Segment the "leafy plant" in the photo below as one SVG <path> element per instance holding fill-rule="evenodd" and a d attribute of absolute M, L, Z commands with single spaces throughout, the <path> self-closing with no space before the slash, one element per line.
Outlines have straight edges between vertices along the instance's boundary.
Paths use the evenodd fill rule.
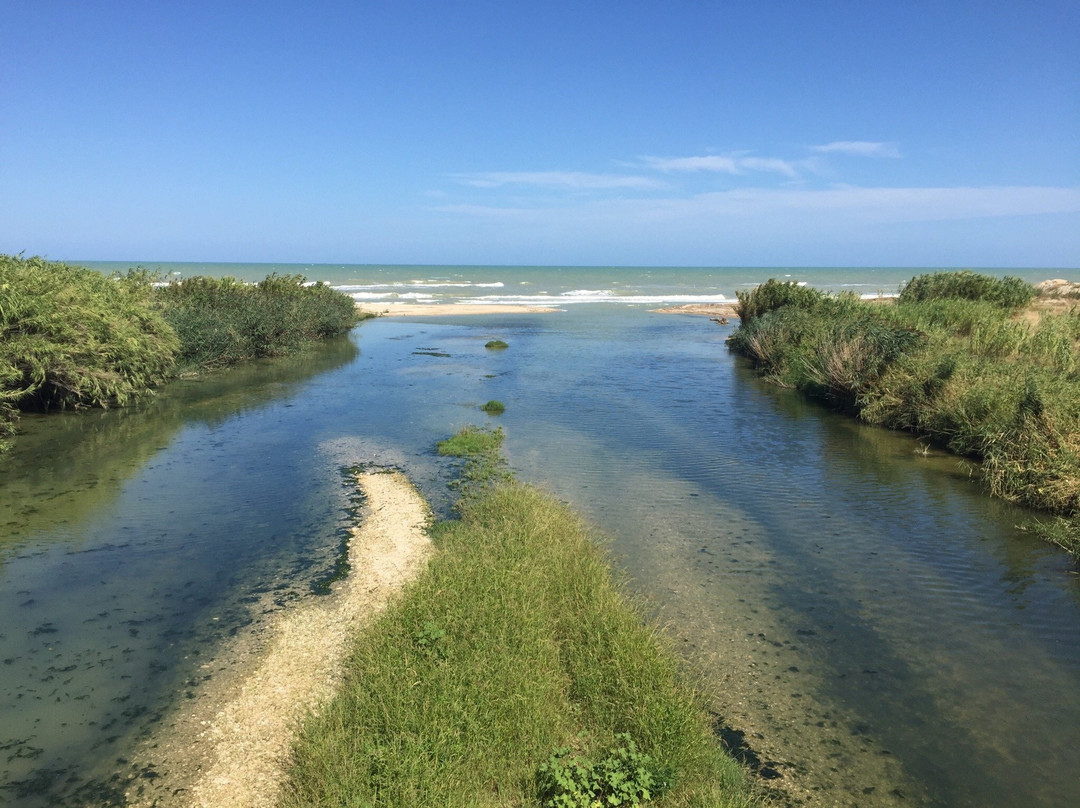
<path fill-rule="evenodd" d="M 658 766 L 651 756 L 638 750 L 636 743 L 626 732 L 615 735 L 616 744 L 598 764 L 594 764 L 588 757 L 570 747 L 558 747 L 538 769 L 537 780 L 539 795 L 543 808 L 593 808 L 597 806 L 638 806 L 658 795 L 667 787 L 666 778 L 658 777 Z"/>
<path fill-rule="evenodd" d="M 414 639 L 418 648 L 431 658 L 446 659 L 446 647 L 441 641 L 446 637 L 446 631 L 440 628 L 435 622 L 429 620 L 424 622 L 422 627 L 414 633 Z"/>

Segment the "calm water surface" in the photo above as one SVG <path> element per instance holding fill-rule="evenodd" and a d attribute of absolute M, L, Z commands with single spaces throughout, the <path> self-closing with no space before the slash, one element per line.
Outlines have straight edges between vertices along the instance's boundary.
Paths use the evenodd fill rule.
<path fill-rule="evenodd" d="M 132 751 L 170 708 L 196 692 L 202 658 L 254 618 L 252 605 L 303 597 L 332 569 L 346 523 L 349 491 L 341 469 L 361 461 L 401 466 L 445 514 L 447 462 L 434 456 L 433 444 L 466 423 L 499 422 L 507 431 L 507 453 L 519 476 L 547 487 L 609 533 L 617 561 L 712 689 L 719 722 L 742 733 L 763 763 L 807 803 L 825 805 L 1080 805 L 1080 580 L 1068 558 L 1015 529 L 1029 514 L 986 498 L 958 460 L 918 452 L 917 441 L 856 425 L 757 380 L 723 346 L 728 330 L 698 318 L 657 315 L 636 307 L 582 304 L 556 315 L 369 321 L 345 341 L 298 360 L 267 363 L 196 382 L 177 383 L 139 409 L 27 421 L 14 453 L 0 468 L 0 805 L 37 806 L 102 802 L 120 791 Z M 494 397 L 508 406 L 496 422 L 477 408 Z M 493 337 L 511 343 L 505 352 L 482 348 Z"/>

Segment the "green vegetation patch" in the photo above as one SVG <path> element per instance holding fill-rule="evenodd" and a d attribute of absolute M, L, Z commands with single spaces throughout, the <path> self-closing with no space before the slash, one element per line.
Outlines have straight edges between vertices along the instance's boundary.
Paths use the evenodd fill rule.
<path fill-rule="evenodd" d="M 722 752 L 700 702 L 681 680 L 674 652 L 613 583 L 608 567 L 589 530 L 568 508 L 535 489 L 505 479 L 467 504 L 460 521 L 442 522 L 432 530 L 436 549 L 427 571 L 360 637 L 349 661 L 343 688 L 334 701 L 306 725 L 295 747 L 294 762 L 283 800 L 285 806 L 340 805 L 370 806 L 591 805 L 744 806 L 752 804 L 742 769 Z"/>
<path fill-rule="evenodd" d="M 1017 301 L 1031 301 L 1030 286 L 1020 290 L 1015 279 L 994 279 L 964 272 L 916 277 L 892 307 L 770 281 L 753 292 L 739 294 L 743 319 L 728 343 L 733 350 L 750 358 L 764 375 L 877 425 L 912 431 L 953 452 L 981 460 L 983 474 L 992 494 L 1076 520 L 1080 517 L 1080 309 L 1045 314 L 1034 323 L 1012 314 Z M 1076 543 L 1057 522 L 1050 539 L 1075 551 Z"/>
<path fill-rule="evenodd" d="M 231 278 L 194 277 L 160 287 L 154 275 L 141 269 L 108 276 L 87 268 L 36 258 L 0 255 L 0 452 L 9 447 L 20 410 L 55 410 L 122 405 L 180 373 L 216 368 L 259 357 L 289 355 L 316 341 L 341 336 L 359 321 L 353 299 L 323 284 L 307 284 L 302 276 L 270 276 L 258 284 L 246 284 Z"/>
<path fill-rule="evenodd" d="M 489 340 L 485 345 L 485 348 L 493 350 L 502 350 L 508 348 L 508 343 L 500 339 Z"/>
<path fill-rule="evenodd" d="M 158 289 L 157 298 L 166 319 L 180 337 L 182 347 L 178 360 L 183 370 L 202 370 L 220 367 L 255 358 L 288 355 L 313 342 L 345 334 L 358 322 L 356 307 L 351 298 L 322 283 L 308 284 L 302 275 L 272 275 L 257 284 L 248 284 L 232 278 L 191 277 Z"/>
<path fill-rule="evenodd" d="M 468 424 L 451 438 L 437 443 L 436 448 L 440 455 L 460 458 L 463 462 L 456 479 L 450 483 L 451 487 L 458 489 L 460 498 L 459 508 L 478 496 L 483 491 L 497 482 L 510 478 L 501 448 L 505 435 L 501 428 L 492 429 Z"/>
<path fill-rule="evenodd" d="M 497 415 L 501 414 L 505 411 L 505 407 L 504 403 L 498 400 L 490 400 L 479 408 L 490 415 Z"/>
<path fill-rule="evenodd" d="M 1021 279 L 1009 276 L 999 278 L 966 270 L 954 272 L 943 272 L 920 275 L 915 277 L 902 288 L 899 301 L 903 303 L 931 300 L 956 299 L 987 302 L 1000 307 L 1015 309 L 1027 304 L 1036 296 L 1036 289 Z"/>
<path fill-rule="evenodd" d="M 0 438 L 13 433 L 19 409 L 48 410 L 121 405 L 159 384 L 171 374 L 179 347 L 178 338 L 153 305 L 154 292 L 149 274 L 137 271 L 110 277 L 86 268 L 20 256 L 0 255 Z"/>

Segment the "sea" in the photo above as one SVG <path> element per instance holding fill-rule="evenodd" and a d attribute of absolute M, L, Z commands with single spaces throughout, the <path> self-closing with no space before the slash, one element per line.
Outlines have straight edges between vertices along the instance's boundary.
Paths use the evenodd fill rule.
<path fill-rule="evenodd" d="M 336 572 L 355 506 L 347 469 L 359 464 L 402 468 L 443 518 L 453 517 L 455 460 L 439 457 L 434 445 L 467 424 L 500 426 L 512 472 L 573 506 L 597 529 L 620 579 L 684 660 L 687 675 L 701 688 L 717 736 L 783 804 L 811 806 L 1080 806 L 1080 579 L 1075 561 L 1028 530 L 1040 515 L 987 496 L 974 466 L 906 435 L 868 427 L 761 379 L 724 344 L 734 327 L 699 316 L 656 313 L 655 308 L 723 301 L 771 277 L 867 296 L 891 295 L 921 268 L 591 268 L 140 263 L 166 278 L 224 274 L 254 282 L 274 272 L 324 281 L 364 302 L 412 301 L 447 306 L 446 316 L 378 317 L 300 356 L 259 361 L 167 385 L 131 407 L 23 417 L 15 445 L 0 465 L 0 805 L 24 808 L 125 805 L 129 796 L 168 782 L 174 761 L 156 751 L 181 716 L 232 669 L 231 650 L 279 611 L 321 592 Z M 473 303 L 545 303 L 554 313 L 468 313 Z M 1076 269 L 983 270 L 1033 280 L 1080 277 Z M 93 263 L 104 272 L 124 271 L 140 262 Z M 497 417 L 480 409 L 494 398 L 507 408 Z M 484 348 L 492 338 L 507 342 L 505 351 Z"/>
<path fill-rule="evenodd" d="M 738 291 L 746 291 L 771 278 L 802 284 L 833 293 L 849 292 L 863 298 L 894 297 L 914 276 L 939 270 L 931 268 L 833 267 L 620 267 L 466 266 L 315 264 L 180 263 L 162 262 L 98 262 L 80 262 L 110 274 L 138 266 L 158 273 L 163 281 L 203 274 L 218 277 L 228 276 L 252 283 L 272 274 L 300 275 L 312 282 L 324 282 L 352 296 L 358 303 L 485 304 L 513 304 L 562 307 L 576 304 L 599 303 L 644 306 L 664 306 L 735 302 Z M 1033 283 L 1060 276 L 1063 270 L 1038 268 L 1006 269 L 983 268 L 976 270 L 997 276 L 1012 275 Z"/>

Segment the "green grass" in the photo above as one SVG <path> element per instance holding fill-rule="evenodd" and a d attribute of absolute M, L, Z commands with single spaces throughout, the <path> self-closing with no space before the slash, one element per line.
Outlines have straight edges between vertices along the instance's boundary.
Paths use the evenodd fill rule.
<path fill-rule="evenodd" d="M 875 424 L 914 432 L 953 452 L 981 460 L 983 476 L 992 494 L 1076 521 L 1080 516 L 1080 308 L 1044 315 L 1034 324 L 1016 313 L 1032 297 L 1011 278 L 993 282 L 971 273 L 940 274 L 913 279 L 895 306 L 884 306 L 772 282 L 739 297 L 744 317 L 728 345 L 750 358 L 767 377 Z M 1076 552 L 1077 543 L 1048 537 Z"/>
<path fill-rule="evenodd" d="M 503 402 L 496 400 L 490 400 L 479 408 L 490 415 L 498 415 L 505 412 L 505 406 Z"/>
<path fill-rule="evenodd" d="M 743 806 L 753 804 L 742 769 L 722 752 L 696 694 L 684 683 L 669 642 L 644 620 L 613 580 L 593 534 L 569 509 L 537 490 L 504 477 L 465 505 L 460 521 L 441 522 L 432 530 L 436 550 L 429 567 L 356 643 L 341 692 L 331 704 L 307 724 L 297 744 L 283 806 L 523 806 L 592 804 L 557 799 L 549 774 L 551 764 L 565 748 L 603 772 L 650 770 L 656 806 Z M 461 440 L 476 444 L 476 431 Z"/>
<path fill-rule="evenodd" d="M 485 344 L 485 348 L 493 350 L 502 350 L 508 348 L 508 343 L 500 339 L 494 339 L 489 341 Z"/>

